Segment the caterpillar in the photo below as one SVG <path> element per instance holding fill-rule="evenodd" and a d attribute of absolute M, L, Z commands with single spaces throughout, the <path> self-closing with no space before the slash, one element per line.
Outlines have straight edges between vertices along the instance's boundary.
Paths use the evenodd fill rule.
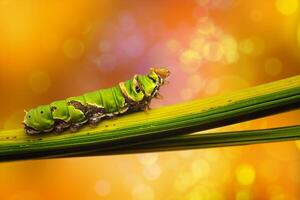
<path fill-rule="evenodd" d="M 161 96 L 158 92 L 161 86 L 166 83 L 166 78 L 170 75 L 170 71 L 166 67 L 160 68 L 150 68 L 150 72 L 146 75 L 136 75 L 131 79 L 120 83 L 116 86 L 111 88 L 103 89 L 86 93 L 80 96 L 72 97 L 62 100 L 55 101 L 47 105 L 42 105 L 25 112 L 24 121 L 23 121 L 25 133 L 29 135 L 33 135 L 43 133 L 48 133 L 53 132 L 60 133 L 68 129 L 72 132 L 78 131 L 83 125 L 88 124 L 92 127 L 95 127 L 103 119 L 112 117 L 116 115 L 139 111 L 148 110 L 152 98 L 160 98 Z"/>

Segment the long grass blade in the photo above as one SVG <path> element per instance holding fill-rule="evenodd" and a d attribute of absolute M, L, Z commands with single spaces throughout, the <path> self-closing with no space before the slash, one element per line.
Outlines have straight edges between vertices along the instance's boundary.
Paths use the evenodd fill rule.
<path fill-rule="evenodd" d="M 290 78 L 258 86 L 227 94 L 170 106 L 166 106 L 158 109 L 154 109 L 148 112 L 141 112 L 122 116 L 115 119 L 102 121 L 97 128 L 93 129 L 87 127 L 76 133 L 71 133 L 67 132 L 59 135 L 52 134 L 35 136 L 27 136 L 22 129 L 3 131 L 0 132 L 0 161 L 11 160 L 19 160 L 83 155 L 87 156 L 96 154 L 92 152 L 102 152 L 133 144 L 180 135 L 188 134 L 196 132 L 265 116 L 298 108 L 300 107 L 300 76 L 295 76 Z"/>

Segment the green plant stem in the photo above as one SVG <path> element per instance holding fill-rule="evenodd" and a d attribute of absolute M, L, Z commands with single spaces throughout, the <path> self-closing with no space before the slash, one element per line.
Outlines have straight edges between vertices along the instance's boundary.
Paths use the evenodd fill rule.
<path fill-rule="evenodd" d="M 294 140 L 300 139 L 300 126 L 292 126 L 286 127 L 267 129 L 243 131 L 227 132 L 207 133 L 203 134 L 199 133 L 195 134 L 182 135 L 159 139 L 147 142 L 143 142 L 136 144 L 120 147 L 113 149 L 101 151 L 94 151 L 95 155 L 108 155 L 121 154 L 162 151 L 181 150 L 218 147 L 241 145 L 257 144 L 259 143 L 276 142 Z M 90 155 L 93 152 L 89 152 Z"/>
<path fill-rule="evenodd" d="M 33 136 L 27 136 L 22 129 L 3 131 L 0 132 L 0 161 L 32 159 L 77 156 L 85 156 L 101 154 L 121 148 L 132 147 L 136 144 L 144 142 L 159 140 L 176 136 L 184 135 L 230 124 L 270 115 L 276 113 L 282 112 L 300 107 L 300 76 L 295 76 L 290 78 L 246 89 L 228 94 L 197 100 L 177 105 L 167 106 L 147 112 L 141 112 L 122 116 L 101 122 L 97 128 L 93 129 L 87 127 L 76 133 L 72 133 L 66 132 L 59 135 L 53 134 Z M 212 147 L 214 143 L 220 145 L 232 144 L 233 145 L 243 144 L 249 141 L 229 142 L 225 140 L 227 136 L 222 139 L 217 133 L 203 139 Z M 296 137 L 284 137 L 290 133 L 280 132 L 282 136 L 280 140 L 288 140 Z M 151 144 L 144 144 L 147 151 L 151 151 Z M 251 142 L 261 142 L 259 137 Z M 235 138 L 235 135 L 228 134 L 229 138 Z M 183 146 L 184 140 L 180 140 L 180 146 Z M 153 143 L 153 151 L 158 149 Z M 175 149 L 173 145 L 169 150 Z M 135 150 L 128 149 L 131 153 Z M 176 143 L 172 138 L 170 141 Z M 274 136 L 274 141 L 278 140 Z M 268 139 L 272 142 L 272 137 Z M 163 144 L 167 143 L 163 140 Z M 167 146 L 164 150 L 168 150 Z M 127 152 L 123 148 L 122 151 Z"/>

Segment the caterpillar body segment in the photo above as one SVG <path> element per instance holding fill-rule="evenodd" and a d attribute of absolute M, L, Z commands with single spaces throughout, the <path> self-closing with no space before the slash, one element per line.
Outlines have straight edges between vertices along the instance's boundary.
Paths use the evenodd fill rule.
<path fill-rule="evenodd" d="M 23 123 L 25 131 L 28 135 L 51 132 L 62 132 L 68 128 L 74 132 L 87 123 L 92 127 L 97 125 L 103 118 L 110 118 L 117 115 L 142 110 L 148 110 L 152 98 L 159 97 L 158 90 L 165 82 L 170 73 L 168 69 L 164 68 L 151 68 L 149 73 L 146 75 L 136 75 L 131 79 L 120 83 L 114 87 L 86 93 L 80 96 L 72 97 L 62 100 L 55 101 L 47 105 L 41 105 L 26 112 Z"/>

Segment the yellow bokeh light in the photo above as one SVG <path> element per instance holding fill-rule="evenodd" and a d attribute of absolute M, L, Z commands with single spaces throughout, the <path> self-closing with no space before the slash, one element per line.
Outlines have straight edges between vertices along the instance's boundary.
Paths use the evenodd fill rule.
<path fill-rule="evenodd" d="M 192 173 L 194 178 L 197 179 L 205 177 L 209 175 L 210 171 L 210 167 L 207 161 L 206 161 L 202 159 L 199 159 L 195 160 L 192 164 Z"/>
<path fill-rule="evenodd" d="M 146 165 L 144 166 L 143 175 L 149 180 L 154 180 L 160 177 L 161 173 L 161 169 L 159 165 L 156 163 L 150 165 Z"/>
<path fill-rule="evenodd" d="M 196 51 L 191 49 L 187 49 L 189 50 L 186 50 L 182 53 L 180 57 L 180 61 L 184 64 L 200 64 L 202 60 L 202 58 L 200 54 Z"/>
<path fill-rule="evenodd" d="M 259 55 L 263 53 L 264 51 L 265 45 L 264 40 L 258 37 L 251 37 L 243 40 L 239 43 L 239 50 L 243 53 L 247 55 Z"/>
<path fill-rule="evenodd" d="M 153 190 L 150 186 L 143 184 L 139 184 L 135 186 L 132 191 L 132 196 L 134 200 L 153 200 L 154 198 L 154 194 Z"/>
<path fill-rule="evenodd" d="M 194 188 L 187 196 L 187 200 L 221 200 L 225 199 L 221 191 L 216 186 L 209 183 L 210 184 L 202 184 L 199 186 Z"/>
<path fill-rule="evenodd" d="M 78 58 L 83 54 L 85 47 L 83 43 L 78 39 L 74 38 L 73 38 L 66 40 L 63 47 L 64 53 L 67 58 L 74 59 Z"/>
<path fill-rule="evenodd" d="M 29 78 L 29 85 L 32 91 L 38 94 L 41 94 L 46 92 L 49 88 L 51 84 L 51 80 L 48 74 L 44 72 L 34 72 Z"/>
<path fill-rule="evenodd" d="M 100 180 L 96 183 L 95 188 L 95 190 L 98 195 L 101 196 L 106 196 L 110 193 L 111 189 L 109 182 L 108 182 L 104 180 Z"/>
<path fill-rule="evenodd" d="M 214 62 L 219 61 L 222 57 L 224 53 L 224 50 L 222 46 L 219 42 L 207 42 L 204 46 L 203 52 L 204 58 L 210 61 Z"/>
<path fill-rule="evenodd" d="M 239 45 L 239 48 L 242 53 L 250 55 L 248 54 L 251 54 L 254 50 L 254 46 L 253 42 L 249 39 L 245 39 L 241 41 Z"/>
<path fill-rule="evenodd" d="M 198 27 L 197 34 L 201 36 L 206 36 L 214 34 L 216 30 L 216 28 L 210 19 L 206 18 L 206 19 L 200 21 L 198 25 L 199 29 Z"/>
<path fill-rule="evenodd" d="M 176 177 L 175 181 L 174 182 L 174 188 L 179 191 L 181 192 L 185 191 L 192 185 L 193 185 L 195 179 L 194 178 L 192 174 L 188 172 L 184 171 L 186 172 L 179 173 Z"/>
<path fill-rule="evenodd" d="M 272 58 L 267 59 L 267 61 L 265 63 L 264 67 L 265 71 L 268 75 L 275 76 L 280 74 L 282 70 L 282 65 L 281 61 L 277 58 L 272 57 Z"/>
<path fill-rule="evenodd" d="M 276 7 L 279 12 L 285 15 L 291 15 L 295 13 L 296 13 L 296 12 L 298 8 L 298 0 L 276 0 Z"/>
<path fill-rule="evenodd" d="M 253 183 L 255 180 L 255 172 L 254 168 L 250 165 L 246 164 L 243 164 L 238 167 L 236 171 L 236 177 L 238 181 L 241 185 L 243 185 L 247 186 L 253 184 Z"/>
<path fill-rule="evenodd" d="M 141 164 L 142 163 L 144 165 L 153 165 L 155 162 L 156 164 L 156 162 L 158 158 L 158 154 L 156 153 L 146 153 L 138 155 L 138 158 Z"/>
<path fill-rule="evenodd" d="M 201 52 L 202 52 L 205 41 L 205 38 L 203 37 L 197 37 L 191 41 L 190 44 L 190 48 L 196 51 Z"/>
<path fill-rule="evenodd" d="M 235 39 L 233 37 L 229 36 L 225 36 L 222 41 L 222 46 L 224 50 L 224 55 L 226 60 L 229 64 L 234 63 L 238 60 L 239 57 L 237 49 L 237 43 Z"/>

